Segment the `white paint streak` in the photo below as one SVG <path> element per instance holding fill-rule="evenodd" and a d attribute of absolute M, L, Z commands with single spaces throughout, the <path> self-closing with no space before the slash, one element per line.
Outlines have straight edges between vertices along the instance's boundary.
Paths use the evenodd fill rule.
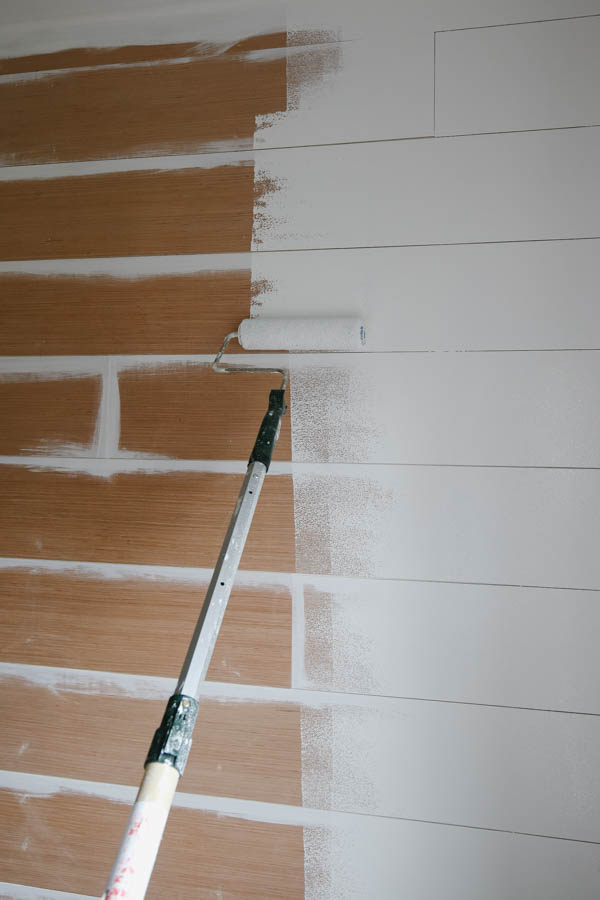
<path fill-rule="evenodd" d="M 185 169 L 209 169 L 221 166 L 251 166 L 255 163 L 253 156 L 242 157 L 235 153 L 221 153 L 217 154 L 203 153 L 194 154 L 95 160 L 90 161 L 9 166 L 0 166 L 0 181 L 8 181 L 88 176 L 107 173 L 145 171 L 167 171 Z"/>
<path fill-rule="evenodd" d="M 222 271 L 250 268 L 251 253 L 224 253 L 222 254 L 201 254 L 157 255 L 122 257 L 9 261 L 0 261 L 0 273 L 19 273 L 39 275 L 104 275 L 132 279 L 171 274 L 193 274 L 197 272 Z"/>
<path fill-rule="evenodd" d="M 305 625 L 304 596 L 301 582 L 292 574 L 291 581 L 292 615 L 291 656 L 291 671 L 290 682 L 292 689 L 307 683 L 304 668 L 305 662 Z"/>
<path fill-rule="evenodd" d="M 154 581 L 163 580 L 176 583 L 208 584 L 213 574 L 213 569 L 197 567 L 156 566 L 148 565 L 134 565 L 104 562 L 94 562 L 0 557 L 0 569 L 24 568 L 34 573 L 46 571 L 70 573 L 78 577 L 100 578 L 104 580 L 143 579 Z M 262 572 L 258 570 L 238 570 L 235 581 L 246 586 L 265 586 L 282 585 L 291 589 L 291 583 L 297 576 L 279 572 Z"/>
<path fill-rule="evenodd" d="M 0 882 L 0 897 L 3 900 L 97 900 L 97 898 L 86 895 L 60 891 L 20 884 L 15 884 L 7 882 Z"/>
<path fill-rule="evenodd" d="M 120 401 L 118 371 L 113 357 L 107 355 L 104 359 L 104 365 L 101 400 L 98 412 L 94 441 L 95 456 L 99 458 L 110 458 L 119 455 L 120 425 Z"/>
<path fill-rule="evenodd" d="M 2 13 L 0 51 L 2 57 L 54 52 L 75 47 L 111 47 L 164 44 L 197 40 L 197 51 L 217 55 L 250 35 L 285 30 L 285 22 L 281 4 L 267 0 L 255 0 L 251 5 L 223 0 L 218 3 L 173 2 L 167 6 L 154 0 L 124 0 L 118 3 L 105 0 L 100 11 L 97 4 L 84 0 L 75 8 L 66 0 L 53 6 L 51 18 L 45 4 L 29 0 L 25 4 L 6 3 Z"/>
<path fill-rule="evenodd" d="M 110 478 L 113 474 L 138 472 L 148 474 L 179 472 L 245 474 L 247 467 L 247 461 L 193 460 L 177 460 L 152 456 L 148 454 L 142 456 L 132 455 L 129 451 L 119 451 L 119 455 L 111 459 L 101 458 L 36 457 L 20 456 L 0 456 L 0 465 L 23 466 L 38 471 L 67 472 L 90 475 L 101 478 Z M 269 471 L 273 475 L 291 474 L 292 463 L 273 462 Z"/>

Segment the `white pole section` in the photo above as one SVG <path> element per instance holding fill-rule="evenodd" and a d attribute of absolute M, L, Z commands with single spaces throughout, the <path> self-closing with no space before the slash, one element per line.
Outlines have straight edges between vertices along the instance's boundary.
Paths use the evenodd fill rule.
<path fill-rule="evenodd" d="M 179 772 L 175 767 L 167 763 L 154 762 L 147 765 L 141 785 L 133 807 L 115 864 L 103 896 L 103 900 L 143 900 L 148 886 L 179 777 Z"/>

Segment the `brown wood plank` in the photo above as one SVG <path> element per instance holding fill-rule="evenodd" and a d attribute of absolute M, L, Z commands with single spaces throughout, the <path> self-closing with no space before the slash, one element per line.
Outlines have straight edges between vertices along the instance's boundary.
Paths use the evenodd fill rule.
<path fill-rule="evenodd" d="M 151 900 L 213 900 L 220 896 L 225 900 L 301 900 L 304 896 L 303 828 L 230 818 L 188 809 L 174 808 L 171 812 L 147 897 Z M 34 797 L 3 789 L 0 793 L 0 855 L 2 880 L 56 890 L 100 896 L 112 867 L 129 814 L 128 805 L 73 793 Z"/>
<path fill-rule="evenodd" d="M 4 556 L 210 567 L 215 563 L 243 476 L 216 473 L 171 472 L 167 473 L 124 473 L 105 478 L 63 472 L 37 471 L 24 467 L 2 465 L 0 469 L 0 494 L 3 498 L 3 515 L 0 521 L 0 555 Z M 295 562 L 292 478 L 272 474 L 267 477 L 240 567 L 267 571 L 293 571 Z"/>
<path fill-rule="evenodd" d="M 277 32 L 248 37 L 228 47 L 200 41 L 180 42 L 169 44 L 141 45 L 129 45 L 117 47 L 83 47 L 18 57 L 7 58 L 0 60 L 0 75 L 84 67 L 161 61 L 195 56 L 202 57 L 225 53 L 232 54 L 256 50 L 282 48 L 286 46 L 287 38 L 286 32 Z"/>
<path fill-rule="evenodd" d="M 286 108 L 286 60 L 283 54 L 260 60 L 251 56 L 225 54 L 203 59 L 82 70 L 74 69 L 33 78 L 0 83 L 0 107 L 3 111 L 3 126 L 0 132 L 0 155 L 12 165 L 139 156 L 159 156 L 197 152 L 215 142 L 234 141 L 252 150 L 256 116 L 275 113 Z"/>
<path fill-rule="evenodd" d="M 42 451 L 72 455 L 71 445 L 91 449 L 95 430 L 102 386 L 101 377 L 71 377 L 46 380 L 35 376 L 0 376 L 0 454 L 9 455 L 28 454 Z"/>
<path fill-rule="evenodd" d="M 236 329 L 240 321 L 250 314 L 251 274 L 248 268 L 228 271 L 211 271 L 180 275 L 165 275 L 135 278 L 95 276 L 0 274 L 0 295 L 3 299 L 0 314 L 0 355 L 47 355 L 157 353 L 216 353 L 227 333 Z M 232 352 L 238 344 L 232 343 Z"/>
<path fill-rule="evenodd" d="M 0 221 L 0 258 L 9 260 L 152 255 L 157 254 L 238 252 L 250 251 L 253 216 L 254 167 L 243 164 L 213 167 L 170 170 L 142 170 L 58 178 L 0 181 L 0 207 L 4 211 Z"/>
<path fill-rule="evenodd" d="M 119 377 L 121 404 L 121 426 L 120 447 L 127 450 L 158 454 L 172 458 L 223 459 L 246 459 L 249 455 L 268 404 L 270 389 L 280 386 L 281 377 L 276 375 L 238 373 L 226 375 L 214 373 L 209 366 L 187 365 L 151 370 L 123 371 Z M 291 442 L 290 415 L 284 415 L 281 431 L 273 459 L 291 460 Z"/>
<path fill-rule="evenodd" d="M 56 691 L 14 678 L 3 678 L 0 702 L 4 736 L 0 746 L 0 769 L 126 784 L 137 784 L 152 737 L 162 718 L 166 700 L 155 700 Z M 192 749 L 180 789 L 187 792 L 301 805 L 301 752 L 300 707 L 295 704 L 223 701 L 204 699 L 200 704 Z M 118 639 L 126 643 L 133 635 L 121 634 Z"/>
<path fill-rule="evenodd" d="M 206 585 L 163 579 L 103 579 L 74 573 L 0 568 L 0 643 L 3 661 L 49 666 L 177 677 L 204 598 Z M 208 680 L 289 687 L 291 674 L 291 596 L 284 586 L 236 587 L 230 599 L 207 676 Z"/>

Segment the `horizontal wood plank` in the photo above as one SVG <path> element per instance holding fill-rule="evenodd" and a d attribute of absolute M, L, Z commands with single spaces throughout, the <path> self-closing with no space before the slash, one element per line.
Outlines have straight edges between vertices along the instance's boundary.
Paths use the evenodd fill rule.
<path fill-rule="evenodd" d="M 164 579 L 127 578 L 107 579 L 66 572 L 8 568 L 0 570 L 0 643 L 3 660 L 18 663 L 177 677 L 201 607 L 207 585 Z M 216 681 L 289 687 L 291 660 L 291 597 L 286 587 L 259 586 L 239 586 L 233 589 L 206 678 Z"/>
<path fill-rule="evenodd" d="M 93 442 L 97 420 L 102 384 L 101 377 L 78 377 L 46 379 L 34 376 L 0 376 L 0 420 L 2 424 L 0 435 L 0 454 L 13 455 L 46 452 L 72 456 L 75 449 L 79 453 L 94 455 Z"/>
<path fill-rule="evenodd" d="M 149 900 L 176 896 L 177 900 L 209 900 L 220 893 L 232 900 L 300 900 L 304 897 L 303 840 L 302 828 L 243 820 L 175 807 L 171 812 L 148 894 Z M 4 825 L 0 833 L 0 853 L 4 880 L 43 888 L 100 896 L 110 873 L 130 811 L 128 805 L 89 796 L 71 793 L 52 796 L 32 796 L 3 789 L 0 793 L 0 808 Z M 176 876 L 176 895 L 173 890 L 174 872 Z"/>
<path fill-rule="evenodd" d="M 0 491 L 4 498 L 4 510 L 0 533 L 0 554 L 6 556 L 212 567 L 215 563 L 242 481 L 242 476 L 214 473 L 138 473 L 116 474 L 109 479 L 0 465 Z M 293 572 L 295 555 L 292 478 L 270 474 L 266 481 L 241 564 L 242 568 Z"/>
<path fill-rule="evenodd" d="M 280 376 L 255 373 L 216 374 L 207 366 L 186 365 L 152 370 L 144 369 L 123 371 L 119 376 L 119 389 L 121 401 L 121 422 L 120 447 L 125 450 L 164 455 L 171 458 L 244 459 L 249 455 L 268 405 L 270 389 L 279 386 Z M 275 459 L 291 459 L 290 414 L 283 417 L 280 436 L 273 455 Z"/>
<path fill-rule="evenodd" d="M 11 260 L 191 253 L 241 252 L 250 249 L 253 211 L 254 171 L 252 165 L 240 164 L 203 168 L 127 171 L 56 178 L 0 181 L 0 205 L 4 209 L 0 226 L 0 258 Z"/>
<path fill-rule="evenodd" d="M 349 580 L 329 589 L 308 583 L 304 588 L 304 668 L 295 672 L 294 687 L 500 705 L 600 714 L 599 682 L 600 668 L 596 637 L 600 628 L 600 592 L 504 586 Z"/>
<path fill-rule="evenodd" d="M 296 519 L 297 568 L 299 572 L 367 577 L 593 589 L 600 589 L 600 566 L 594 538 L 600 529 L 600 473 L 596 470 L 535 468 L 371 465 L 354 466 L 335 471 L 310 467 L 294 476 Z"/>
<path fill-rule="evenodd" d="M 292 432 L 295 462 L 335 462 L 391 464 L 496 465 L 598 467 L 600 463 L 600 424 L 595 414 L 600 383 L 600 351 L 586 351 L 478 353 L 377 353 L 330 356 L 325 366 L 322 355 L 304 354 L 292 366 L 291 388 L 294 401 Z"/>
<path fill-rule="evenodd" d="M 600 348 L 600 317 L 597 300 L 597 286 L 600 279 L 600 240 L 563 241 L 378 248 L 253 254 L 252 274 L 257 314 L 270 316 L 291 315 L 361 315 L 367 323 L 367 351 L 474 350 L 527 350 Z"/>
<path fill-rule="evenodd" d="M 7 355 L 51 355 L 137 353 L 216 353 L 225 335 L 236 328 L 250 310 L 250 271 L 243 269 L 137 277 L 15 274 L 0 274 L 0 291 L 2 295 L 2 327 L 0 331 L 0 353 Z"/>
<path fill-rule="evenodd" d="M 237 146 L 252 149 L 256 117 L 283 111 L 286 106 L 286 57 L 283 53 L 264 57 L 225 54 L 206 58 L 156 61 L 153 65 L 118 64 L 85 70 L 73 69 L 26 78 L 0 82 L 0 99 L 5 127 L 0 138 L 0 155 L 12 165 L 139 156 L 158 156 L 197 152 L 219 142 L 236 142 Z"/>
<path fill-rule="evenodd" d="M 0 769 L 126 784 L 137 784 L 155 729 L 160 725 L 166 701 L 111 696 L 67 692 L 25 683 L 19 679 L 3 679 L 1 705 L 6 737 L 0 750 Z M 301 804 L 301 754 L 300 709 L 295 704 L 235 702 L 203 699 L 200 704 L 192 748 L 180 789 L 187 792 L 293 804 Z"/>
<path fill-rule="evenodd" d="M 450 31 L 436 35 L 436 134 L 450 134 L 595 125 L 600 124 L 600 102 L 597 88 L 600 77 L 600 58 L 598 52 L 600 37 L 600 19 L 595 16 L 556 21 L 540 21 L 493 28 Z"/>
<path fill-rule="evenodd" d="M 266 186 L 260 218 L 255 218 L 253 248 L 266 251 L 484 242 L 597 238 L 600 234 L 600 184 L 596 167 L 600 149 L 600 127 L 547 131 L 291 149 L 284 152 L 264 151 L 256 165 L 256 182 Z M 368 298 L 372 286 L 365 284 L 363 290 Z"/>
<path fill-rule="evenodd" d="M 189 57 L 201 57 L 222 54 L 233 54 L 255 50 L 281 48 L 286 46 L 287 36 L 285 31 L 276 33 L 258 34 L 236 42 L 232 45 L 203 44 L 196 40 L 166 44 L 145 44 L 108 47 L 80 47 L 51 52 L 11 57 L 0 60 L 0 75 L 96 66 L 119 65 L 154 62 Z"/>

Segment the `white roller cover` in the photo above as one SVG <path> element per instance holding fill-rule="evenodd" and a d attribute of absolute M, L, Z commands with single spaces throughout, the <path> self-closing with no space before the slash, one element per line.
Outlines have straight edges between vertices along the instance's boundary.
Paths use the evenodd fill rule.
<path fill-rule="evenodd" d="M 307 317 L 273 318 L 247 318 L 241 322 L 238 331 L 238 341 L 245 350 L 333 351 L 347 351 L 360 350 L 365 342 L 365 328 L 361 319 L 354 317 L 325 317 L 321 318 Z"/>

